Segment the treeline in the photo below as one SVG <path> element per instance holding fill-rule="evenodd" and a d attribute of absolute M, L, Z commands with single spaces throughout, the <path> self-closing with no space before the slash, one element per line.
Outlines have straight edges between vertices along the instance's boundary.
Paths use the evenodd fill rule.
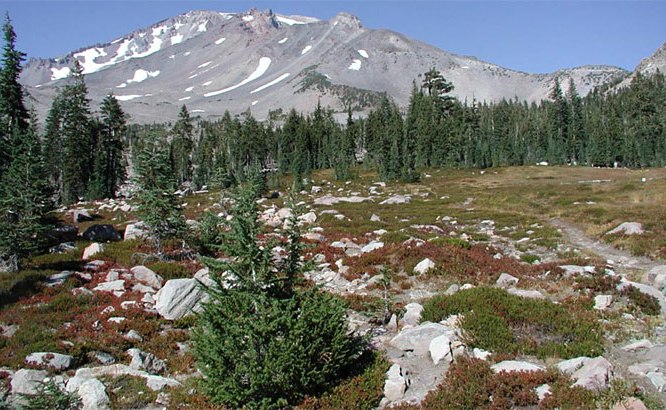
<path fill-rule="evenodd" d="M 351 179 L 361 169 L 376 170 L 384 180 L 418 181 L 420 169 L 435 167 L 489 167 L 543 163 L 558 165 L 647 167 L 666 165 L 666 85 L 660 72 L 647 76 L 637 74 L 628 86 L 612 92 L 606 87 L 581 98 L 572 81 L 567 82 L 566 93 L 558 80 L 554 81 L 549 100 L 530 104 L 513 100 L 493 104 L 457 101 L 449 95 L 454 87 L 434 69 L 425 74 L 422 84 L 414 84 L 409 106 L 404 113 L 387 97 L 365 118 L 353 118 L 351 110 L 344 125 L 335 120 L 333 112 L 318 105 L 311 114 L 298 113 L 294 110 L 280 116 L 271 115 L 269 121 L 260 123 L 249 113 L 234 118 L 227 112 L 218 122 L 200 121 L 194 124 L 185 106 L 171 131 L 165 126 L 148 126 L 135 130 L 139 141 L 147 134 L 161 134 L 166 146 L 171 146 L 173 164 L 179 176 L 179 183 L 190 182 L 195 186 L 229 187 L 242 179 L 250 167 L 277 171 L 278 175 L 292 174 L 298 189 L 303 178 L 316 169 L 334 168 L 337 179 Z"/>

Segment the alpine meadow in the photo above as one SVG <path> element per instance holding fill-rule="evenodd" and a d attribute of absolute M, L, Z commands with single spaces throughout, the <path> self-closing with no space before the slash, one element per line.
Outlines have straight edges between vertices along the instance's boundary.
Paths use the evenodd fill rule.
<path fill-rule="evenodd" d="M 303 410 L 440 409 L 666 409 L 666 78 L 666 42 L 631 71 L 608 65 L 590 65 L 533 75 L 439 49 L 391 30 L 365 28 L 359 18 L 343 11 L 328 20 L 252 9 L 246 12 L 190 11 L 104 43 L 78 49 L 57 58 L 29 58 L 17 48 L 17 33 L 8 12 L 3 22 L 0 87 L 0 409 L 299 409 Z"/>

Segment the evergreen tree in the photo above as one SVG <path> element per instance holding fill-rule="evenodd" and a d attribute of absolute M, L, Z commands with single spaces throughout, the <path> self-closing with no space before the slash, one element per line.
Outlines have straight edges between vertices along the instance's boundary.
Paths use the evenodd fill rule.
<path fill-rule="evenodd" d="M 164 141 L 152 135 L 145 143 L 135 159 L 136 169 L 136 182 L 140 188 L 137 197 L 138 206 L 137 214 L 147 226 L 159 258 L 164 259 L 164 240 L 182 237 L 186 229 L 185 222 L 174 191 L 176 187 L 175 177 L 172 163 Z"/>
<path fill-rule="evenodd" d="M 584 148 L 585 135 L 584 134 L 584 124 L 582 100 L 578 93 L 572 78 L 569 78 L 567 97 L 569 103 L 570 111 L 568 117 L 569 120 L 567 133 L 569 140 L 568 148 L 570 155 L 570 162 L 576 165 L 580 159 L 585 157 Z"/>
<path fill-rule="evenodd" d="M 204 377 L 204 389 L 214 402 L 233 408 L 264 409 L 277 409 L 296 404 L 306 396 L 319 394 L 337 380 L 361 353 L 361 343 L 348 335 L 344 307 L 338 299 L 315 288 L 302 290 L 295 285 L 307 267 L 301 261 L 302 248 L 296 217 L 292 218 L 290 228 L 284 232 L 286 255 L 281 257 L 277 248 L 278 241 L 260 241 L 261 227 L 258 221 L 258 212 L 253 189 L 244 189 L 236 197 L 229 229 L 223 236 L 220 248 L 230 259 L 226 262 L 209 258 L 202 260 L 210 269 L 213 283 L 204 287 L 210 298 L 204 305 L 194 332 L 195 353 Z"/>
<path fill-rule="evenodd" d="M 14 143 L 11 154 L 13 159 L 0 181 L 0 271 L 17 271 L 20 267 L 20 258 L 35 252 L 43 245 L 43 236 L 47 229 L 44 217 L 49 208 L 48 196 L 49 192 L 47 181 L 45 175 L 39 142 L 39 138 L 35 131 L 31 128 L 24 132 L 14 128 Z"/>
<path fill-rule="evenodd" d="M 179 113 L 179 117 L 172 130 L 172 138 L 170 155 L 174 166 L 176 181 L 177 185 L 181 185 L 186 181 L 191 181 L 192 177 L 192 167 L 191 156 L 194 144 L 193 141 L 193 126 L 192 121 L 186 106 L 183 105 Z"/>
<path fill-rule="evenodd" d="M 62 178 L 60 182 L 61 187 L 60 198 L 63 203 L 70 204 L 75 202 L 88 193 L 88 186 L 92 176 L 96 148 L 96 144 L 89 107 L 89 102 L 82 67 L 75 59 L 71 71 L 71 82 L 64 87 L 54 101 L 52 109 L 53 115 L 48 126 L 54 128 L 46 130 L 53 135 L 47 136 L 48 145 L 46 151 L 51 156 L 51 149 L 60 150 L 53 144 L 62 144 L 62 160 L 58 162 Z"/>
<path fill-rule="evenodd" d="M 568 146 L 569 140 L 568 136 L 569 114 L 569 107 L 560 85 L 559 78 L 555 78 L 554 84 L 550 94 L 550 99 L 552 100 L 551 117 L 551 131 L 549 145 L 549 162 L 556 164 L 561 164 L 571 157 Z"/>
<path fill-rule="evenodd" d="M 339 137 L 338 142 L 335 146 L 334 155 L 334 172 L 336 180 L 350 180 L 353 175 L 353 168 L 356 162 L 356 144 L 355 142 L 358 137 L 358 127 L 354 120 L 353 120 L 351 108 L 349 108 L 348 111 L 346 127 L 343 133 L 336 133 Z"/>
<path fill-rule="evenodd" d="M 16 36 L 8 14 L 6 14 L 2 30 L 4 42 L 2 54 L 2 67 L 0 71 L 0 177 L 11 162 L 11 139 L 23 132 L 27 131 L 29 123 L 29 115 L 23 100 L 24 94 L 23 89 L 18 80 L 22 70 L 21 65 L 25 58 L 25 54 L 15 49 Z M 15 129 L 18 133 L 14 133 Z"/>
<path fill-rule="evenodd" d="M 124 181 L 126 177 L 123 144 L 123 136 L 126 130 L 126 115 L 122 110 L 116 98 L 110 93 L 102 102 L 100 111 L 101 117 L 99 131 L 98 146 L 96 150 L 94 177 L 92 184 L 95 188 L 92 197 L 97 198 L 113 198 L 118 188 Z"/>

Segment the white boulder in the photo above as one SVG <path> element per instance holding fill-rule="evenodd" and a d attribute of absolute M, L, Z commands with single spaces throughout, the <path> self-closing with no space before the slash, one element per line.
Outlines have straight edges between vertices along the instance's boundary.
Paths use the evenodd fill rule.
<path fill-rule="evenodd" d="M 641 223 L 635 222 L 626 222 L 621 224 L 615 228 L 607 232 L 606 235 L 618 234 L 631 235 L 639 235 L 644 233 L 644 231 Z"/>
<path fill-rule="evenodd" d="M 159 275 L 150 269 L 142 265 L 138 265 L 130 269 L 130 271 L 134 276 L 136 280 L 145 284 L 155 289 L 161 289 L 163 282 L 163 278 Z"/>
<path fill-rule="evenodd" d="M 198 284 L 197 279 L 173 279 L 166 282 L 163 287 L 159 290 L 155 296 L 156 301 L 155 308 L 160 315 L 166 319 L 171 320 L 179 319 L 197 310 L 199 303 L 203 301 L 206 297 L 206 293 Z"/>
<path fill-rule="evenodd" d="M 519 279 L 507 273 L 502 273 L 499 277 L 496 282 L 496 285 L 500 287 L 511 287 L 517 285 Z"/>
<path fill-rule="evenodd" d="M 419 323 L 423 309 L 424 309 L 422 305 L 418 303 L 413 302 L 405 306 L 406 311 L 401 321 L 402 325 L 406 325 L 415 326 Z"/>
<path fill-rule="evenodd" d="M 96 242 L 85 248 L 82 257 L 83 260 L 89 260 L 95 255 L 104 251 L 104 245 Z"/>
<path fill-rule="evenodd" d="M 399 400 L 403 398 L 407 387 L 407 379 L 402 375 L 402 371 L 401 367 L 397 364 L 393 364 L 387 372 L 386 374 L 387 376 L 384 387 L 384 396 L 391 402 Z"/>
<path fill-rule="evenodd" d="M 20 369 L 13 375 L 10 386 L 13 394 L 24 394 L 33 395 L 38 393 L 38 388 L 44 381 L 48 375 L 46 371 L 42 370 Z"/>
<path fill-rule="evenodd" d="M 574 386 L 579 386 L 591 390 L 599 391 L 608 388 L 614 376 L 613 373 L 613 367 L 611 363 L 603 357 L 599 356 L 586 361 L 581 368 L 575 371 L 571 376 L 575 381 Z"/>
<path fill-rule="evenodd" d="M 435 338 L 441 335 L 446 334 L 449 329 L 444 325 L 437 323 L 426 322 L 415 327 L 404 329 L 390 341 L 390 345 L 404 351 L 412 351 L 417 355 L 424 355 L 429 352 L 430 342 Z"/>
<path fill-rule="evenodd" d="M 506 372 L 531 372 L 545 370 L 545 367 L 525 361 L 507 360 L 505 361 L 499 362 L 491 366 L 491 370 L 495 373 Z"/>
<path fill-rule="evenodd" d="M 51 368 L 57 371 L 65 370 L 71 367 L 74 361 L 73 356 L 58 353 L 48 352 L 34 352 L 25 357 L 25 362 L 28 364 L 44 367 Z"/>
<path fill-rule="evenodd" d="M 137 222 L 128 224 L 125 228 L 123 239 L 126 240 L 142 239 L 148 237 L 149 233 L 147 228 L 144 222 Z"/>
<path fill-rule="evenodd" d="M 597 295 L 594 300 L 595 304 L 594 305 L 594 309 L 599 310 L 604 310 L 608 309 L 611 305 L 613 301 L 613 299 L 612 295 Z"/>
<path fill-rule="evenodd" d="M 82 382 L 76 391 L 81 400 L 82 410 L 105 410 L 110 408 L 110 400 L 105 390 L 105 386 L 96 378 L 92 378 Z"/>
<path fill-rule="evenodd" d="M 432 259 L 426 258 L 421 261 L 414 267 L 413 272 L 417 274 L 423 274 L 430 270 L 435 268 L 435 263 L 431 260 Z"/>

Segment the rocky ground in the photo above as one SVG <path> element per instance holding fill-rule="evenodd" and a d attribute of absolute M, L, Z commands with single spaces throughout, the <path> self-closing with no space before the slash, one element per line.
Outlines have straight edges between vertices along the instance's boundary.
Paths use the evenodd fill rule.
<path fill-rule="evenodd" d="M 419 403 L 442 382 L 449 367 L 462 355 L 489 361 L 493 372 L 526 372 L 554 369 L 570 377 L 572 384 L 597 392 L 615 388 L 613 380 L 626 380 L 651 397 L 650 407 L 666 404 L 666 261 L 632 255 L 587 232 L 586 225 L 557 215 L 498 212 L 484 197 L 485 188 L 442 188 L 440 179 L 426 175 L 421 185 L 400 185 L 368 180 L 345 184 L 319 178 L 298 197 L 303 211 L 299 218 L 309 245 L 306 256 L 316 262 L 306 279 L 350 301 L 350 329 L 369 336 L 372 344 L 389 362 L 380 407 Z M 192 316 L 205 296 L 196 281 L 209 281 L 209 271 L 186 257 L 165 267 L 141 256 L 151 250 L 141 241 L 146 235 L 141 223 L 132 219 L 131 202 L 80 203 L 77 210 L 62 210 L 61 216 L 85 232 L 74 242 L 62 242 L 54 252 L 82 259 L 81 263 L 67 263 L 76 269 L 55 269 L 33 290 L 6 301 L 1 309 L 0 394 L 8 404 L 19 404 L 28 395 L 37 393 L 46 378 L 81 398 L 83 409 L 119 408 L 206 407 L 205 401 L 186 401 L 197 395 L 195 380 L 198 376 L 191 354 L 188 333 Z M 500 354 L 475 347 L 461 327 L 462 316 L 454 315 L 435 323 L 422 320 L 424 306 L 434 294 L 453 294 L 477 287 L 497 287 L 513 295 L 560 304 L 574 298 L 583 299 L 604 329 L 604 352 L 598 356 L 566 358 Z M 194 217 L 206 209 L 224 216 L 226 211 L 217 193 L 182 193 L 187 216 Z M 260 199 L 261 219 L 269 230 L 279 230 L 293 211 L 280 199 Z M 631 287 L 659 302 L 657 314 L 648 315 L 636 308 L 622 290 Z M 613 221 L 611 238 L 648 235 L 639 220 Z M 44 342 L 25 334 L 31 325 L 50 334 Z M 551 386 L 544 384 L 534 390 L 541 401 L 549 394 Z M 613 284 L 609 287 L 580 286 L 595 280 Z M 641 409 L 642 402 L 636 399 L 620 408 Z M 101 224 L 93 215 L 102 215 L 107 225 Z M 467 178 L 483 178 L 483 174 L 467 174 Z M 26 352 L 25 346 L 46 348 Z"/>

